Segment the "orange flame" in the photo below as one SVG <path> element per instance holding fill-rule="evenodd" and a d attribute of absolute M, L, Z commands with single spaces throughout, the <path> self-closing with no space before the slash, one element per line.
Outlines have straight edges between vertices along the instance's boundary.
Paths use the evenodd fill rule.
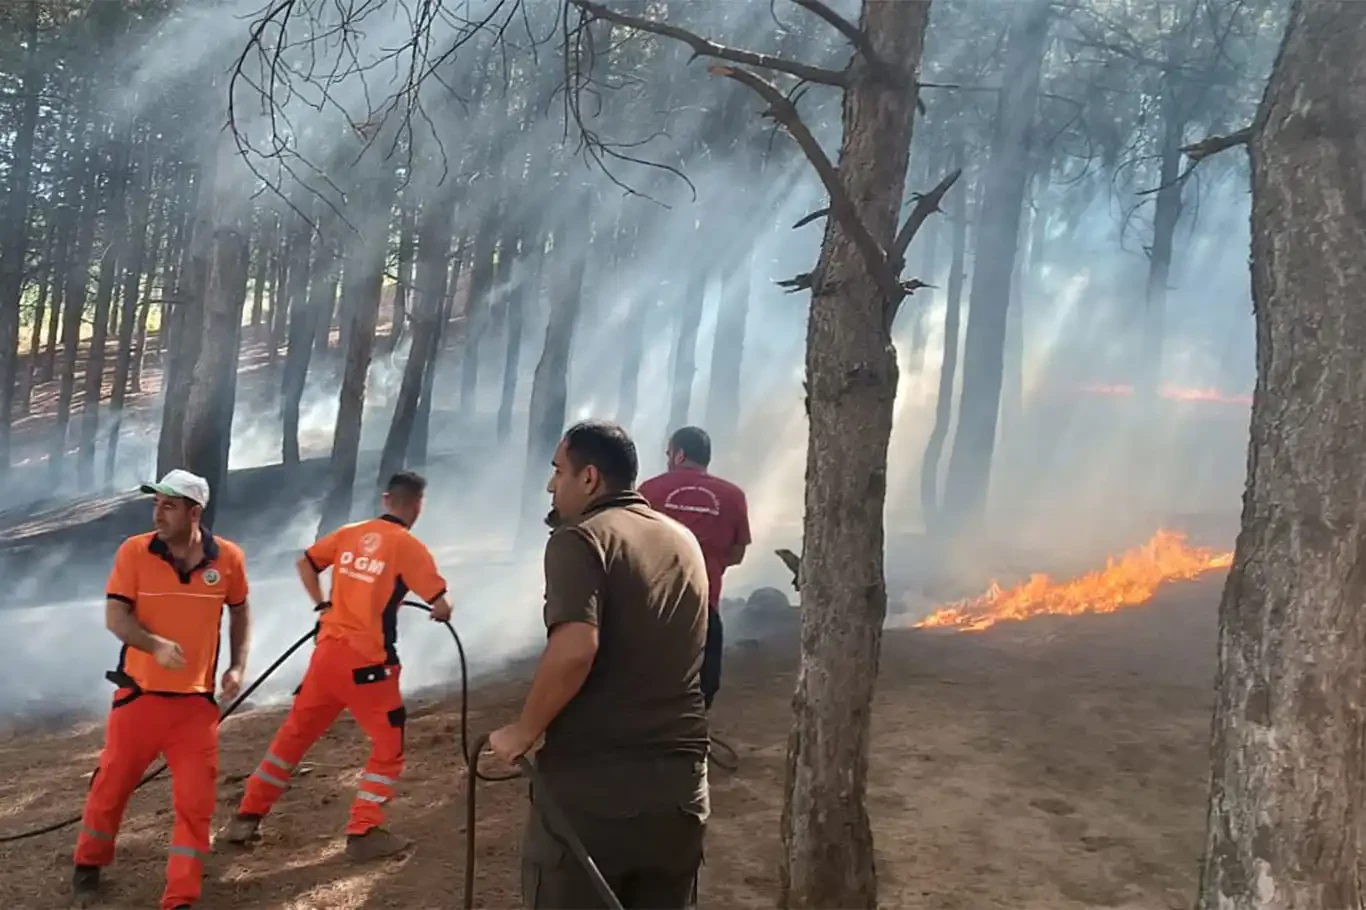
<path fill-rule="evenodd" d="M 962 631 L 982 631 L 1002 621 L 1018 621 L 1045 614 L 1072 615 L 1087 613 L 1107 613 L 1148 601 L 1162 584 L 1172 581 L 1193 579 L 1206 572 L 1231 566 L 1233 553 L 1188 545 L 1184 533 L 1161 529 L 1146 543 L 1107 560 L 1106 567 L 1067 582 L 1055 583 L 1046 574 L 1034 574 L 1028 581 L 1005 591 L 994 580 L 985 595 L 944 606 L 916 624 L 915 628 L 950 628 Z"/>

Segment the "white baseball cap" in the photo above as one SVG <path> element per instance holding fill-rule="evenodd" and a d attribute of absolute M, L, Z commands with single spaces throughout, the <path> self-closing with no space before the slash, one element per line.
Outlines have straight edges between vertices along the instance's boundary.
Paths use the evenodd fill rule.
<path fill-rule="evenodd" d="M 180 497 L 193 501 L 202 507 L 208 504 L 210 496 L 209 484 L 205 478 L 181 469 L 173 469 L 165 474 L 159 483 L 146 483 L 141 485 L 140 490 L 146 494 L 157 494 Z"/>

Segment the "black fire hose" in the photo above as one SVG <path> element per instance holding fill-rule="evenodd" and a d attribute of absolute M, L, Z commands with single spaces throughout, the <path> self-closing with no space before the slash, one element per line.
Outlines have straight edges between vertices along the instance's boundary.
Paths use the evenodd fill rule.
<path fill-rule="evenodd" d="M 471 750 L 468 735 L 468 664 L 463 644 L 453 625 L 447 620 L 442 620 L 458 651 L 461 677 L 461 711 L 460 728 L 461 746 L 468 770 L 466 802 L 466 871 L 464 905 L 467 910 L 473 909 L 473 885 L 475 861 L 476 787 L 478 781 L 497 782 L 525 777 L 537 792 L 536 800 L 552 826 L 563 834 L 565 844 L 584 868 L 594 886 L 609 908 L 619 910 L 622 906 L 567 820 L 561 808 L 553 800 L 532 763 L 519 757 L 516 771 L 504 774 L 486 774 L 479 769 L 479 754 L 488 741 L 488 735 L 480 736 Z M 220 714 L 220 723 L 233 713 L 290 657 L 317 634 L 320 627 L 316 624 L 283 653 Z M 80 822 L 83 817 L 83 813 L 53 823 L 15 834 L 0 836 L 0 843 L 8 843 L 52 833 Z M 732 756 L 726 762 L 713 755 L 713 760 L 724 769 L 734 770 L 738 762 L 734 748 L 713 737 L 713 746 L 719 745 Z M 135 785 L 135 790 L 160 776 L 168 768 L 164 762 Z M 432 609 L 424 603 L 409 600 L 402 603 L 430 614 Z"/>
<path fill-rule="evenodd" d="M 517 759 L 518 776 L 526 778 L 532 784 L 536 808 L 545 814 L 548 826 L 555 830 L 588 875 L 597 893 L 611 910 L 622 910 L 622 905 L 571 826 L 561 807 L 553 799 L 534 765 L 523 756 Z M 464 910 L 474 910 L 474 898 L 476 802 L 476 790 L 478 779 L 489 780 L 478 769 L 478 754 L 488 742 L 489 736 L 485 734 L 476 739 L 474 752 L 467 763 L 466 824 L 466 855 L 464 901 Z"/>
<path fill-rule="evenodd" d="M 233 713 L 293 654 L 316 635 L 318 628 L 316 624 L 310 631 L 296 641 L 283 653 L 248 687 L 239 694 L 220 715 L 220 723 Z M 84 812 L 47 825 L 14 834 L 0 836 L 0 843 L 8 843 L 40 836 L 58 831 L 80 822 Z M 168 765 L 164 762 L 155 769 L 144 776 L 134 789 L 138 789 L 160 776 L 167 770 Z"/>

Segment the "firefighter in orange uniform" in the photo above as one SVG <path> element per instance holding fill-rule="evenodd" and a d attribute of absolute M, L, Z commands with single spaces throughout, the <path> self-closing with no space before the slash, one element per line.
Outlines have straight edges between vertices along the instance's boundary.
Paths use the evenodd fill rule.
<path fill-rule="evenodd" d="M 248 584 L 242 550 L 199 525 L 203 509 L 209 500 L 209 483 L 188 471 L 172 470 L 158 483 L 141 486 L 142 492 L 155 495 L 154 532 L 132 536 L 119 547 L 107 586 L 106 624 L 123 645 L 117 669 L 105 675 L 118 686 L 107 723 L 106 740 L 88 795 L 74 857 L 73 889 L 79 906 L 88 906 L 98 897 L 101 868 L 114 861 L 116 839 L 129 797 L 150 764 L 162 754 L 170 768 L 175 819 L 161 909 L 190 908 L 200 897 L 203 860 L 210 848 L 210 826 L 216 798 L 219 711 L 214 698 L 222 611 L 227 605 L 230 621 L 230 664 L 221 680 L 221 696 L 229 701 L 240 692 L 247 659 L 249 628 Z"/>
<path fill-rule="evenodd" d="M 244 845 L 257 839 L 260 824 L 287 787 L 289 778 L 310 747 L 325 733 L 344 708 L 349 710 L 370 739 L 372 749 L 349 812 L 346 852 L 355 861 L 378 859 L 404 851 L 410 842 L 384 829 L 384 804 L 391 798 L 404 764 L 404 729 L 406 714 L 400 690 L 400 665 L 396 650 L 396 622 L 401 603 L 410 591 L 432 607 L 432 620 L 445 621 L 452 615 L 446 585 L 430 552 L 409 530 L 421 512 L 426 483 L 420 475 L 405 471 L 392 476 L 384 494 L 385 515 L 344 526 L 314 543 L 297 563 L 301 581 L 322 614 L 316 647 L 289 714 L 248 783 L 236 816 L 223 833 L 227 842 Z M 332 567 L 331 600 L 324 600 L 318 574 Z"/>

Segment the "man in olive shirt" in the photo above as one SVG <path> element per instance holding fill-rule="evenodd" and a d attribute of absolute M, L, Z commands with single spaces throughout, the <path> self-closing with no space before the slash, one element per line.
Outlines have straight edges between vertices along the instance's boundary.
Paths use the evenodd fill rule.
<path fill-rule="evenodd" d="M 693 535 L 677 522 L 657 512 L 633 489 L 639 465 L 635 445 L 623 429 L 609 422 L 587 421 L 569 428 L 556 450 L 550 482 L 555 526 L 544 555 L 547 643 L 519 720 L 491 735 L 493 752 L 510 763 L 545 735 L 535 760 L 546 785 L 624 908 L 686 908 L 700 862 L 709 804 L 706 765 L 709 738 L 700 678 L 706 632 L 708 584 L 703 556 Z M 588 877 L 537 808 L 534 795 L 522 848 L 524 903 L 533 910 L 603 907 Z"/>

